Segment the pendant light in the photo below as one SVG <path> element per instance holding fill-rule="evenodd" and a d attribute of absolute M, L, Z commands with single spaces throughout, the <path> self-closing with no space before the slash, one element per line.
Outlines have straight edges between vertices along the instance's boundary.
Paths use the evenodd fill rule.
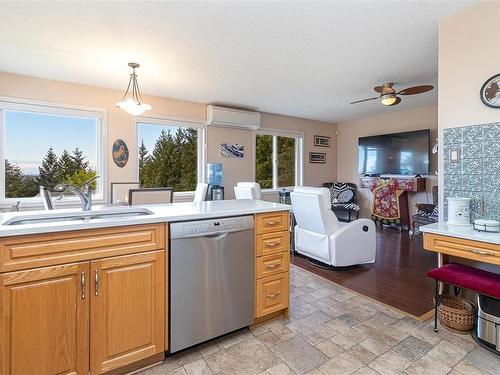
<path fill-rule="evenodd" d="M 116 106 L 124 110 L 128 113 L 132 115 L 137 116 L 142 114 L 146 111 L 151 109 L 152 107 L 147 104 L 142 102 L 142 98 L 137 80 L 137 75 L 135 71 L 140 65 L 136 63 L 131 62 L 127 64 L 132 68 L 132 71 L 126 91 L 121 101 L 116 104 Z M 131 97 L 126 98 L 130 90 L 132 91 Z"/>

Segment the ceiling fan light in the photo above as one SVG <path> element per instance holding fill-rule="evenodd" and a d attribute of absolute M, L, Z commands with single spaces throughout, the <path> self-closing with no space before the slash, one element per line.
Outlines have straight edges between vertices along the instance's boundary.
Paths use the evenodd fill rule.
<path fill-rule="evenodd" d="M 386 94 L 381 96 L 381 103 L 384 105 L 388 106 L 392 105 L 396 102 L 397 98 L 395 94 Z"/>

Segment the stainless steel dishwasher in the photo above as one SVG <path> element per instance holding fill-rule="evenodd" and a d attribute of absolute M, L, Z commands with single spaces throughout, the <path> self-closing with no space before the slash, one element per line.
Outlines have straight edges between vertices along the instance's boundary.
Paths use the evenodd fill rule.
<path fill-rule="evenodd" d="M 253 320 L 254 281 L 253 216 L 244 216 L 176 223 L 170 224 L 170 260 L 169 264 L 170 294 L 170 325 L 169 329 L 170 339 L 170 353 L 175 352 L 216 337 L 250 325 Z"/>

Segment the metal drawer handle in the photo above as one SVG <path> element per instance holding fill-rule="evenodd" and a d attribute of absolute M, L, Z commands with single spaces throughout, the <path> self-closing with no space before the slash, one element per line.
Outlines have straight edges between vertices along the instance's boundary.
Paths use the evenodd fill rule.
<path fill-rule="evenodd" d="M 275 298 L 281 294 L 281 292 L 277 291 L 279 292 L 277 292 L 273 294 L 266 295 L 266 298 Z"/>
<path fill-rule="evenodd" d="M 270 225 L 274 225 L 282 223 L 279 221 L 267 221 L 266 224 Z"/>
<path fill-rule="evenodd" d="M 98 292 L 99 280 L 98 270 L 95 270 L 94 276 L 95 296 L 98 296 Z"/>
<path fill-rule="evenodd" d="M 489 255 L 494 256 L 496 255 L 495 252 L 482 250 L 474 249 L 470 249 L 469 251 L 475 254 L 484 255 Z"/>
<path fill-rule="evenodd" d="M 277 268 L 281 266 L 281 263 L 273 263 L 275 264 L 267 265 L 266 264 L 265 269 L 273 269 Z"/>
<path fill-rule="evenodd" d="M 85 287 L 86 283 L 85 278 L 85 272 L 81 272 L 81 299 L 84 300 L 85 298 Z"/>
<path fill-rule="evenodd" d="M 280 245 L 280 242 L 271 242 L 267 243 L 267 242 L 265 243 L 266 247 L 275 247 Z"/>

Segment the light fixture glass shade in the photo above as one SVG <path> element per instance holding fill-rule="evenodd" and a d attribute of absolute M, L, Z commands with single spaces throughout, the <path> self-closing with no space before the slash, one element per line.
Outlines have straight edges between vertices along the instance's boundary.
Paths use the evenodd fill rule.
<path fill-rule="evenodd" d="M 387 106 L 389 106 L 395 103 L 397 99 L 396 95 L 394 94 L 387 94 L 381 96 L 381 103 Z"/>
<path fill-rule="evenodd" d="M 131 98 L 128 99 L 120 102 L 119 101 L 116 105 L 120 108 L 124 110 L 128 113 L 132 115 L 137 116 L 143 114 L 146 110 L 151 110 L 151 106 L 145 103 L 136 102 Z"/>
<path fill-rule="evenodd" d="M 149 104 L 143 103 L 138 83 L 136 74 L 135 69 L 139 67 L 139 64 L 130 62 L 132 63 L 127 64 L 132 68 L 132 73 L 130 77 L 127 89 L 121 101 L 116 104 L 116 106 L 124 110 L 128 113 L 132 115 L 137 116 L 142 114 L 146 111 L 152 108 Z M 132 95 L 128 95 L 130 90 Z M 127 96 L 129 96 L 127 100 Z"/>

